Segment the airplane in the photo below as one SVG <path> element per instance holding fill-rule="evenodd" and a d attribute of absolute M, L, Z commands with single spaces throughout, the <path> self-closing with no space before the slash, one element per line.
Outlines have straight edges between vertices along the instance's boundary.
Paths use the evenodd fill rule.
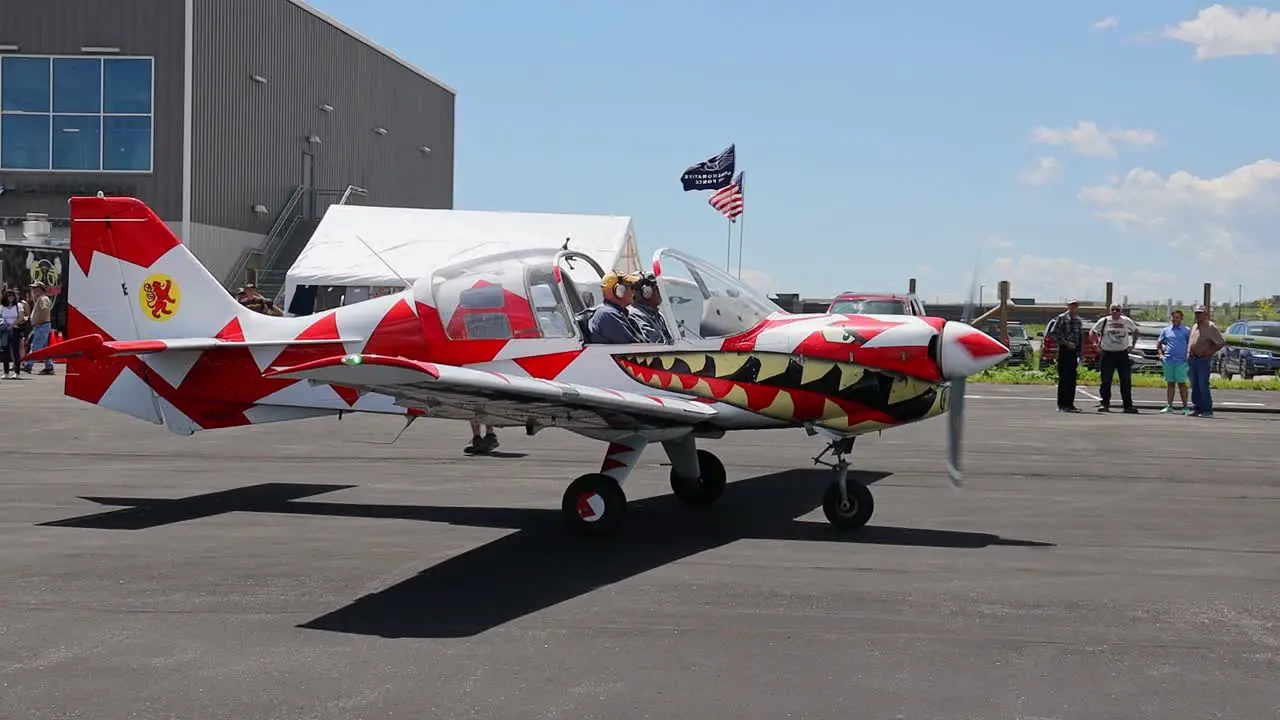
<path fill-rule="evenodd" d="M 761 293 L 706 262 L 669 247 L 654 252 L 650 279 L 663 300 L 659 308 L 675 339 L 670 344 L 603 344 L 588 342 L 588 316 L 574 273 L 608 274 L 591 256 L 555 245 L 472 257 L 428 273 L 401 291 L 303 317 L 259 315 L 236 302 L 145 203 L 133 197 L 71 197 L 71 231 L 66 339 L 27 358 L 66 358 L 64 395 L 158 425 L 177 435 L 358 412 L 403 415 L 406 429 L 420 416 L 474 421 L 497 427 L 523 427 L 528 436 L 555 427 L 608 444 L 600 467 L 569 482 L 559 512 L 572 531 L 597 537 L 620 528 L 628 503 L 622 487 L 647 446 L 660 443 L 671 462 L 672 492 L 688 506 L 711 506 L 727 486 L 724 463 L 696 442 L 736 431 L 799 427 L 830 442 L 814 462 L 834 469 L 835 477 L 823 496 L 824 514 L 835 527 L 854 532 L 868 523 L 875 505 L 869 488 L 849 478 L 848 456 L 857 437 L 948 413 L 948 473 L 958 483 L 964 379 L 1007 360 L 1009 349 L 971 324 L 934 317 L 787 313 Z M 645 290 L 619 285 L 614 289 L 620 301 Z"/>

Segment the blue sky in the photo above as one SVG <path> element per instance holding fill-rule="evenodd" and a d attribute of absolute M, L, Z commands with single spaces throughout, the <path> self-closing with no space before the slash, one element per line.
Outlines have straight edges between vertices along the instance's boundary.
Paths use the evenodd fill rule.
<path fill-rule="evenodd" d="M 1256 163 L 1277 158 L 1275 119 L 1280 97 L 1279 16 L 1232 16 L 1244 7 L 1206 10 L 1207 2 L 1104 3 L 924 2 L 776 2 L 772 0 L 523 1 L 313 0 L 317 7 L 458 89 L 455 207 L 466 209 L 623 214 L 634 216 L 643 255 L 668 244 L 719 263 L 725 256 L 726 222 L 706 204 L 706 192 L 681 192 L 680 173 L 734 142 L 747 180 L 743 274 L 768 289 L 822 296 L 844 289 L 901 290 L 914 275 L 926 301 L 964 296 L 976 263 L 987 287 L 1008 278 L 1016 295 L 1052 300 L 1069 294 L 1100 298 L 1107 279 L 1132 298 L 1196 298 L 1203 282 L 1214 282 L 1216 297 L 1280 293 L 1280 237 L 1268 227 L 1280 217 L 1280 165 Z"/>

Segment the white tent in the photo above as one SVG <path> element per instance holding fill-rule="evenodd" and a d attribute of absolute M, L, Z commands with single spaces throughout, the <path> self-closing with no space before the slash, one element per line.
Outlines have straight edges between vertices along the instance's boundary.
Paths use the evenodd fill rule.
<path fill-rule="evenodd" d="M 398 274 L 411 283 L 442 266 L 493 253 L 532 248 L 560 248 L 568 238 L 568 248 L 589 255 L 605 270 L 633 271 L 641 267 L 631 217 L 619 216 L 475 211 L 334 205 L 329 207 L 310 240 L 285 276 L 283 307 L 289 307 L 298 286 L 358 288 L 354 295 L 377 294 L 380 289 L 403 289 Z M 589 267 L 586 283 L 597 279 Z"/>

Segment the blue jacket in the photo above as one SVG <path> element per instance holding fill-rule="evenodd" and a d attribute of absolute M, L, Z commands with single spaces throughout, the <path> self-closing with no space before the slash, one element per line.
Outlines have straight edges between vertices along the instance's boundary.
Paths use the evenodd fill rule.
<path fill-rule="evenodd" d="M 635 343 L 644 342 L 641 332 L 628 315 L 625 309 L 621 307 L 605 301 L 594 312 L 588 324 L 591 342 L 618 344 Z"/>

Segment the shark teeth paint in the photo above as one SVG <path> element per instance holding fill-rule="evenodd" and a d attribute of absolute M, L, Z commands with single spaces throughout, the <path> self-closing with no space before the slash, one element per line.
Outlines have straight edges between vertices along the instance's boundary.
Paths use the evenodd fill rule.
<path fill-rule="evenodd" d="M 622 354 L 614 359 L 632 379 L 647 386 L 720 402 L 776 419 L 797 422 L 808 422 L 838 430 L 872 430 L 914 421 L 942 413 L 938 385 L 922 380 L 846 362 L 765 352 L 714 351 L 699 353 Z"/>

